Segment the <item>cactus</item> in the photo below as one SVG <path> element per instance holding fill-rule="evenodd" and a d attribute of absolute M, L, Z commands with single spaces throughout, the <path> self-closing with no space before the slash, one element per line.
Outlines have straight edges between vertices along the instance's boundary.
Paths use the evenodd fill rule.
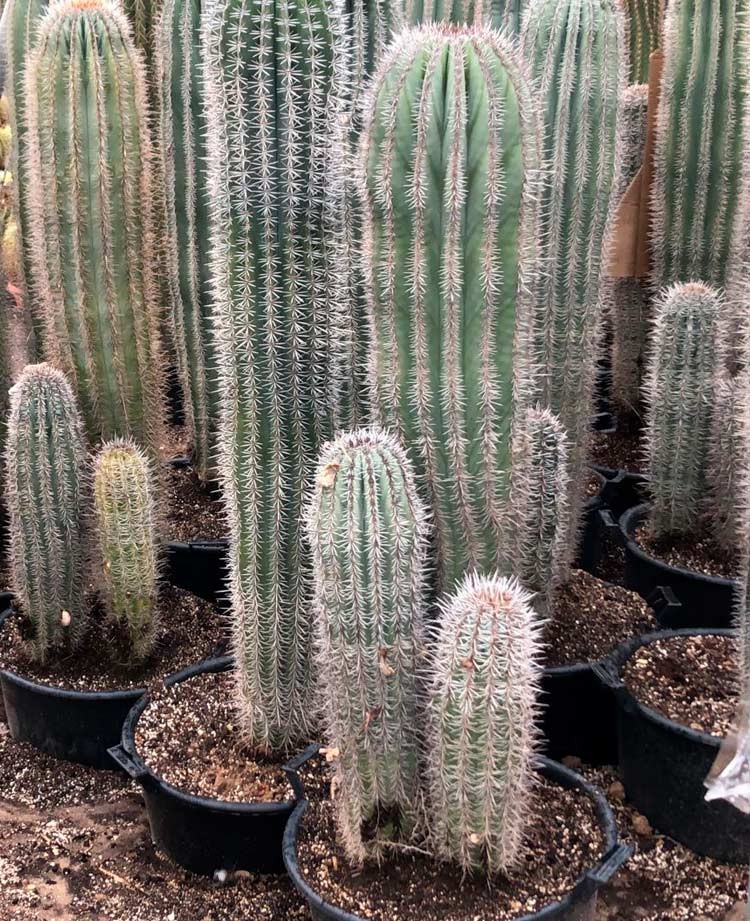
<path fill-rule="evenodd" d="M 117 439 L 103 445 L 94 463 L 94 502 L 102 567 L 102 587 L 108 613 L 126 629 L 134 659 L 144 659 L 152 649 L 155 637 L 158 564 L 156 533 L 155 484 L 150 459 L 133 441 Z"/>
<path fill-rule="evenodd" d="M 645 386 L 645 397 L 648 409 L 645 440 L 652 499 L 650 529 L 656 537 L 685 533 L 695 528 L 706 505 L 708 457 L 712 426 L 711 416 L 717 373 L 717 329 L 721 304 L 719 293 L 702 283 L 677 284 L 666 290 L 655 305 L 655 321 Z"/>
<path fill-rule="evenodd" d="M 656 130 L 651 208 L 652 214 L 652 284 L 654 292 L 674 283 L 700 280 L 719 289 L 728 283 L 731 267 L 744 262 L 744 249 L 748 236 L 748 182 L 750 178 L 750 161 L 747 156 L 750 122 L 746 116 L 750 75 L 748 8 L 747 0 L 670 0 L 665 18 L 663 46 L 665 55 Z"/>
<path fill-rule="evenodd" d="M 201 0 L 165 0 L 156 36 L 160 109 L 160 144 L 166 192 L 167 242 L 177 358 L 185 403 L 186 418 L 192 437 L 194 467 L 200 479 L 205 481 L 214 479 L 213 460 L 218 413 L 218 395 L 214 377 L 216 372 L 212 338 L 208 276 L 208 216 L 204 190 L 206 132 L 199 72 L 198 44 L 196 40 L 201 12 Z"/>
<path fill-rule="evenodd" d="M 405 837 L 413 826 L 418 790 L 418 743 L 417 668 L 422 648 L 422 589 L 426 550 L 425 513 L 416 492 L 411 465 L 394 437 L 368 429 L 341 436 L 324 447 L 319 464 L 314 494 L 306 515 L 307 533 L 313 554 L 318 671 L 326 745 L 338 754 L 335 761 L 336 807 L 340 836 L 349 859 L 356 865 L 373 853 L 377 856 L 384 824 L 395 825 Z M 368 841 L 363 834 L 363 826 L 372 830 Z"/>
<path fill-rule="evenodd" d="M 500 565 L 502 514 L 508 486 L 511 416 L 531 388 L 528 355 L 541 253 L 541 228 L 537 203 L 541 173 L 540 125 L 522 65 L 513 48 L 494 31 L 437 24 L 403 32 L 381 62 L 367 101 L 361 152 L 361 194 L 364 205 L 364 260 L 370 329 L 369 377 L 372 407 L 378 423 L 397 432 L 428 488 L 434 524 L 439 587 L 452 586 L 468 569 L 494 569 Z"/>
<path fill-rule="evenodd" d="M 75 391 L 91 438 L 131 435 L 156 454 L 162 435 L 163 409 L 158 304 L 154 292 L 151 204 L 151 154 L 147 128 L 143 66 L 124 16 L 110 0 L 64 0 L 53 5 L 44 20 L 27 72 L 27 97 L 30 199 L 29 210 L 32 226 L 33 286 L 45 323 L 45 356 L 67 374 Z"/>
<path fill-rule="evenodd" d="M 646 290 L 638 278 L 622 277 L 608 281 L 611 324 L 613 333 L 612 354 L 612 399 L 620 414 L 625 416 L 636 411 L 639 405 L 642 382 L 643 354 L 647 338 L 646 322 L 647 310 Z M 646 142 L 648 103 L 648 84 L 628 86 L 623 94 L 619 127 L 620 139 L 619 144 L 622 152 L 620 179 L 615 195 L 619 202 L 642 166 Z"/>
<path fill-rule="evenodd" d="M 47 364 L 28 365 L 12 389 L 6 458 L 7 500 L 10 522 L 10 547 L 13 591 L 33 626 L 32 654 L 40 661 L 44 662 L 52 651 L 75 646 L 85 632 L 86 622 L 84 606 L 85 566 L 87 555 L 86 522 L 89 510 L 89 494 L 85 476 L 87 461 L 83 438 L 82 422 L 70 386 L 62 373 Z"/>
<path fill-rule="evenodd" d="M 635 84 L 647 84 L 649 80 L 650 55 L 660 44 L 660 35 L 664 12 L 665 0 L 627 0 L 627 6 L 630 46 L 630 83 Z"/>
<path fill-rule="evenodd" d="M 557 418 L 546 409 L 532 408 L 516 430 L 508 508 L 508 529 L 506 544 L 508 549 L 510 569 L 526 589 L 535 593 L 542 613 L 548 611 L 553 589 L 566 579 L 571 551 L 567 543 L 567 501 L 568 495 L 567 438 Z"/>
<path fill-rule="evenodd" d="M 550 262 L 551 282 L 538 327 L 543 389 L 537 400 L 557 414 L 570 440 L 569 467 L 571 473 L 570 542 L 573 546 L 579 524 L 585 481 L 585 463 L 594 386 L 598 335 L 605 288 L 603 271 L 608 247 L 608 237 L 613 228 L 621 153 L 618 149 L 619 103 L 627 73 L 625 23 L 619 0 L 532 0 L 524 20 L 522 45 L 543 102 L 546 130 L 546 153 L 551 165 L 551 178 L 546 190 L 543 212 L 550 230 Z"/>
<path fill-rule="evenodd" d="M 343 159 L 340 149 L 329 141 L 346 117 L 343 82 L 343 25 L 338 7 L 323 0 L 217 0 L 208 7 L 202 23 L 205 70 L 212 293 L 221 406 L 218 469 L 230 531 L 230 581 L 239 711 L 252 746 L 261 753 L 286 751 L 306 739 L 309 725 L 311 608 L 309 562 L 302 546 L 301 507 L 321 446 L 334 433 L 341 368 L 340 342 L 345 336 L 344 307 L 330 296 L 338 287 L 330 272 L 342 220 L 332 211 L 326 172 L 329 162 Z"/>
<path fill-rule="evenodd" d="M 441 603 L 431 676 L 428 728 L 429 773 L 427 789 L 433 848 L 439 857 L 457 862 L 464 870 L 480 870 L 491 874 L 510 870 L 523 859 L 523 834 L 529 813 L 534 774 L 531 762 L 536 750 L 537 734 L 535 724 L 540 676 L 541 628 L 527 592 L 513 579 L 469 575 L 452 596 Z"/>
<path fill-rule="evenodd" d="M 158 60 L 159 50 L 157 46 L 156 32 L 159 27 L 160 13 L 158 0 L 124 0 L 123 7 L 127 17 L 131 24 L 133 37 L 136 47 L 141 50 L 150 76 L 155 56 Z"/>
<path fill-rule="evenodd" d="M 519 33 L 524 10 L 527 0 L 405 0 L 405 13 L 406 21 L 415 25 L 425 23 L 442 21 L 451 23 L 493 27 L 505 30 L 509 33 Z"/>
<path fill-rule="evenodd" d="M 742 505 L 742 485 L 744 449 L 743 421 L 741 417 L 746 382 L 743 376 L 732 377 L 728 374 L 720 372 L 715 383 L 712 423 L 709 445 L 708 475 L 710 494 L 710 507 L 713 532 L 718 542 L 729 551 L 736 551 L 741 545 L 741 534 L 740 520 Z"/>

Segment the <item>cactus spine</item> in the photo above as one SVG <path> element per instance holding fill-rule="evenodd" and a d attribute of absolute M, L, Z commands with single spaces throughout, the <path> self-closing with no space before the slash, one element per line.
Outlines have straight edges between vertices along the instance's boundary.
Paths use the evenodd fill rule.
<path fill-rule="evenodd" d="M 665 0 L 627 0 L 627 4 L 630 46 L 630 84 L 644 84 L 649 82 L 650 55 L 660 44 L 660 34 L 664 12 Z"/>
<path fill-rule="evenodd" d="M 379 854 L 380 824 L 393 824 L 408 838 L 418 798 L 418 743 L 417 668 L 422 650 L 423 579 L 426 551 L 425 512 L 418 498 L 410 463 L 395 439 L 377 430 L 362 430 L 342 436 L 325 446 L 320 459 L 314 493 L 307 515 L 307 533 L 313 554 L 318 668 L 326 743 L 335 753 L 336 808 L 340 836 L 350 861 L 360 864 L 368 855 Z M 363 836 L 363 826 L 375 827 L 368 841 Z"/>
<path fill-rule="evenodd" d="M 209 178 L 212 293 L 221 407 L 218 468 L 230 530 L 230 567 L 234 645 L 240 711 L 253 747 L 262 752 L 286 750 L 305 740 L 309 723 L 311 618 L 309 565 L 302 544 L 301 518 L 303 498 L 323 442 L 333 434 L 340 372 L 341 305 L 331 301 L 333 246 L 341 229 L 328 233 L 331 218 L 326 183 L 327 157 L 340 158 L 342 152 L 328 142 L 330 128 L 344 119 L 341 61 L 342 24 L 339 9 L 323 0 L 216 0 L 203 16 Z"/>
<path fill-rule="evenodd" d="M 567 544 L 567 502 L 569 478 L 567 468 L 567 438 L 557 418 L 546 409 L 533 408 L 529 410 L 515 434 L 508 517 L 509 528 L 506 541 L 511 571 L 526 589 L 535 593 L 542 611 L 548 610 L 554 588 L 566 579 L 570 553 Z"/>
<path fill-rule="evenodd" d="M 457 862 L 465 870 L 483 870 L 490 874 L 512 869 L 523 857 L 523 834 L 529 811 L 534 775 L 531 761 L 536 749 L 535 719 L 540 675 L 540 626 L 527 592 L 513 579 L 470 575 L 441 607 L 432 671 L 428 729 L 430 772 L 427 790 L 433 847 L 439 857 Z"/>
<path fill-rule="evenodd" d="M 163 415 L 158 305 L 154 296 L 153 259 L 154 245 L 151 220 L 151 154 L 147 131 L 145 92 L 142 61 L 133 44 L 126 18 L 109 0 L 55 2 L 45 19 L 27 73 L 30 214 L 33 222 L 33 282 L 45 322 L 45 355 L 68 375 L 79 401 L 91 438 L 132 435 L 156 454 L 161 439 Z"/>
<path fill-rule="evenodd" d="M 717 370 L 717 326 L 719 321 L 720 297 L 716 291 L 701 283 L 676 284 L 665 291 L 655 306 L 655 322 L 645 387 L 645 394 L 648 411 L 646 430 L 646 447 L 652 497 L 651 530 L 657 537 L 677 533 L 685 533 L 695 528 L 706 505 L 708 460 L 711 431 L 711 414 Z"/>
<path fill-rule="evenodd" d="M 369 372 L 372 406 L 380 424 L 396 430 L 428 485 L 434 522 L 440 587 L 451 586 L 469 569 L 494 569 L 499 565 L 502 511 L 508 484 L 511 414 L 530 388 L 527 361 L 541 245 L 538 199 L 541 156 L 539 122 L 522 66 L 511 47 L 496 32 L 435 25 L 402 33 L 382 61 L 368 98 L 361 153 L 364 212 L 364 259 L 371 338 Z"/>
<path fill-rule="evenodd" d="M 177 358 L 185 401 L 186 416 L 192 435 L 194 467 L 201 480 L 214 479 L 213 456 L 218 415 L 218 397 L 214 377 L 216 372 L 211 326 L 208 274 L 208 208 L 204 192 L 206 130 L 199 73 L 199 52 L 197 38 L 202 3 L 198 0 L 165 0 L 156 37 L 160 107 L 160 140 L 166 194 L 167 242 Z"/>
<path fill-rule="evenodd" d="M 7 503 L 10 520 L 10 544 L 13 590 L 34 627 L 32 652 L 41 662 L 56 648 L 75 645 L 85 632 L 84 602 L 86 547 L 86 519 L 89 508 L 88 488 L 84 478 L 87 465 L 82 424 L 70 386 L 62 373 L 46 364 L 28 365 L 12 390 L 7 449 Z"/>
<path fill-rule="evenodd" d="M 108 611 L 127 631 L 133 656 L 137 659 L 146 657 L 153 647 L 156 622 L 156 603 L 158 570 L 154 474 L 148 456 L 132 441 L 118 439 L 103 445 L 94 463 L 94 500 L 102 567 L 102 583 Z"/>
<path fill-rule="evenodd" d="M 618 140 L 619 103 L 627 70 L 624 16 L 618 0 L 532 0 L 523 23 L 522 45 L 542 96 L 546 130 L 546 153 L 552 169 L 542 209 L 551 232 L 549 241 L 551 282 L 539 325 L 539 344 L 543 389 L 538 402 L 549 407 L 559 418 L 570 440 L 571 500 L 571 531 L 578 528 L 583 489 L 583 478 L 593 391 L 597 340 L 604 289 L 603 263 L 613 222 L 620 155 Z"/>
<path fill-rule="evenodd" d="M 656 132 L 652 197 L 652 280 L 654 292 L 673 283 L 700 280 L 717 288 L 727 285 L 731 264 L 736 262 L 748 238 L 748 219 L 750 164 L 747 156 L 750 122 L 746 116 L 750 67 L 747 51 L 750 33 L 748 17 L 750 8 L 746 0 L 670 0 L 665 19 L 663 48 L 665 55 Z"/>
<path fill-rule="evenodd" d="M 642 378 L 643 354 L 647 338 L 646 322 L 647 298 L 643 284 L 639 279 L 625 277 L 608 281 L 613 338 L 612 353 L 612 398 L 621 415 L 625 416 L 637 410 L 640 402 Z M 621 199 L 642 166 L 646 142 L 648 105 L 648 84 L 628 86 L 623 94 L 619 131 L 620 135 L 621 162 L 620 181 L 616 190 L 616 200 Z"/>
<path fill-rule="evenodd" d="M 526 0 L 405 0 L 406 21 L 415 25 L 439 21 L 462 24 L 493 27 L 503 29 L 510 33 L 519 33 Z"/>

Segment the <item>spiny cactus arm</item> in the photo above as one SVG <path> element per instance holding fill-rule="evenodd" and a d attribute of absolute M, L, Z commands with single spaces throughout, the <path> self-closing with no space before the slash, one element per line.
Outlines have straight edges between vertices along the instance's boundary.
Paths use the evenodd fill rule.
<path fill-rule="evenodd" d="M 652 500 L 650 527 L 655 536 L 685 533 L 695 529 L 706 506 L 707 494 L 707 471 L 717 370 L 717 327 L 721 306 L 719 292 L 702 283 L 677 284 L 665 290 L 655 305 L 652 343 L 645 381 L 645 399 L 648 410 L 645 433 L 645 445 Z"/>
<path fill-rule="evenodd" d="M 45 322 L 45 354 L 67 373 L 77 394 L 91 437 L 133 434 L 156 454 L 162 442 L 163 392 L 159 307 L 154 288 L 151 165 L 143 66 L 124 14 L 107 0 L 84 4 L 63 1 L 53 4 L 44 20 L 26 75 L 33 274 L 33 286 Z"/>
<path fill-rule="evenodd" d="M 404 451 L 393 437 L 373 428 L 343 435 L 323 448 L 314 489 L 306 514 L 306 529 L 313 555 L 316 604 L 315 618 L 321 712 L 328 747 L 335 751 L 336 805 L 339 832 L 348 856 L 355 864 L 380 855 L 384 837 L 404 841 L 413 827 L 418 794 L 419 724 L 417 693 L 418 668 L 423 647 L 423 587 L 426 553 L 426 515 L 416 491 L 413 473 Z M 363 823 L 374 825 L 371 836 L 363 837 Z M 381 826 L 387 822 L 396 828 L 388 835 Z"/>
<path fill-rule="evenodd" d="M 536 751 L 541 642 L 539 620 L 530 603 L 532 597 L 513 579 L 468 575 L 452 595 L 442 600 L 431 667 L 428 731 L 429 770 L 428 795 L 431 843 L 439 857 L 457 862 L 466 871 L 480 870 L 491 874 L 512 869 L 522 859 L 524 829 L 529 818 L 530 798 L 534 783 L 532 759 Z"/>
<path fill-rule="evenodd" d="M 665 5 L 664 0 L 627 0 L 628 21 L 630 46 L 630 83 L 641 84 L 648 82 L 650 57 L 651 53 L 660 46 L 660 37 Z"/>
<path fill-rule="evenodd" d="M 102 568 L 102 586 L 109 613 L 126 628 L 130 641 L 132 654 L 135 659 L 145 658 L 153 648 L 156 626 L 156 605 L 158 570 L 156 491 L 155 475 L 149 457 L 131 440 L 118 439 L 103 445 L 94 461 L 94 500 Z"/>
<path fill-rule="evenodd" d="M 13 590 L 24 612 L 34 625 L 33 652 L 43 662 L 53 650 L 64 645 L 75 646 L 85 633 L 86 619 L 84 596 L 87 549 L 86 526 L 89 509 L 89 490 L 85 475 L 87 464 L 82 423 L 70 386 L 62 373 L 46 364 L 27 366 L 12 390 L 6 454 L 7 484 L 6 496 L 10 522 L 10 549 Z"/>
<path fill-rule="evenodd" d="M 505 543 L 509 556 L 510 570 L 526 589 L 537 594 L 540 609 L 546 612 L 554 588 L 566 579 L 570 564 L 570 550 L 568 546 L 567 507 L 569 480 L 567 468 L 567 438 L 557 418 L 546 409 L 536 408 L 528 411 L 515 428 L 513 461 L 508 506 L 508 530 Z"/>

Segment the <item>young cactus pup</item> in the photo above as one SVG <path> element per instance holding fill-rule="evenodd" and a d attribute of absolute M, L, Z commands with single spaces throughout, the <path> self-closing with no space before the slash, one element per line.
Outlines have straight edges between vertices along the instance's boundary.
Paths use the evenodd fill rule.
<path fill-rule="evenodd" d="M 86 527 L 90 498 L 85 478 L 87 462 L 82 423 L 71 389 L 64 375 L 47 364 L 28 365 L 12 390 L 6 457 L 7 475 L 6 497 L 10 520 L 10 549 L 13 590 L 25 614 L 33 625 L 32 653 L 42 663 L 54 652 L 74 647 L 85 633 L 84 595 L 87 555 Z"/>
<path fill-rule="evenodd" d="M 30 201 L 30 225 L 33 233 L 32 286 L 45 326 L 44 355 L 66 373 L 77 396 L 91 439 L 133 436 L 156 456 L 161 443 L 163 412 L 159 308 L 154 289 L 153 264 L 155 243 L 152 231 L 152 160 L 148 130 L 143 63 L 131 37 L 130 26 L 118 6 L 105 0 L 63 0 L 52 5 L 41 26 L 38 41 L 27 68 L 27 95 Z"/>
<path fill-rule="evenodd" d="M 717 329 L 721 307 L 720 294 L 703 283 L 677 284 L 666 290 L 654 307 L 655 319 L 650 356 L 645 385 L 645 395 L 648 411 L 646 430 L 646 451 L 652 501 L 650 525 L 655 537 L 687 533 L 697 527 L 707 499 L 707 474 L 712 426 L 712 412 L 717 374 Z"/>
<path fill-rule="evenodd" d="M 492 874 L 513 869 L 523 858 L 523 833 L 528 820 L 534 780 L 532 761 L 538 743 L 535 722 L 541 670 L 540 626 L 529 595 L 514 579 L 470 575 L 442 605 L 436 632 L 429 703 L 428 740 L 429 763 L 428 798 L 432 843 L 438 857 L 458 863 L 466 871 L 481 871 Z"/>
<path fill-rule="evenodd" d="M 104 445 L 95 459 L 94 470 L 94 501 L 102 570 L 102 585 L 108 613 L 116 619 L 127 632 L 134 659 L 146 658 L 154 645 L 158 567 L 154 475 L 149 458 L 133 441 L 117 439 Z"/>
<path fill-rule="evenodd" d="M 425 512 L 417 494 L 410 462 L 394 438 L 375 429 L 345 434 L 324 447 L 317 471 L 314 494 L 307 513 L 307 534 L 313 553 L 318 673 L 326 744 L 335 754 L 336 811 L 340 837 L 350 861 L 357 865 L 369 856 L 379 856 L 383 842 L 407 839 L 414 824 L 418 799 L 419 731 L 417 672 L 422 652 L 423 584 L 426 550 Z M 371 829 L 367 839 L 363 827 Z"/>
<path fill-rule="evenodd" d="M 532 389 L 528 352 L 542 249 L 538 202 L 541 164 L 541 126 L 521 59 L 512 43 L 495 31 L 438 24 L 402 32 L 381 62 L 367 101 L 361 152 L 361 192 L 364 203 L 364 261 L 370 328 L 369 378 L 372 404 L 378 423 L 396 431 L 427 486 L 434 523 L 439 587 L 451 587 L 468 569 L 495 569 L 500 563 L 502 516 L 509 483 L 511 418 Z"/>

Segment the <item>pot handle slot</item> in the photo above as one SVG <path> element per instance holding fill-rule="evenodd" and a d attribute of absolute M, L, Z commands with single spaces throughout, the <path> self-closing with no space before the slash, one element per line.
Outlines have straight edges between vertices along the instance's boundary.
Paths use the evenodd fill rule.
<path fill-rule="evenodd" d="M 619 546 L 624 547 L 626 544 L 626 540 L 618 521 L 614 518 L 610 509 L 605 507 L 598 511 L 600 522 L 604 532 L 609 537 Z"/>

